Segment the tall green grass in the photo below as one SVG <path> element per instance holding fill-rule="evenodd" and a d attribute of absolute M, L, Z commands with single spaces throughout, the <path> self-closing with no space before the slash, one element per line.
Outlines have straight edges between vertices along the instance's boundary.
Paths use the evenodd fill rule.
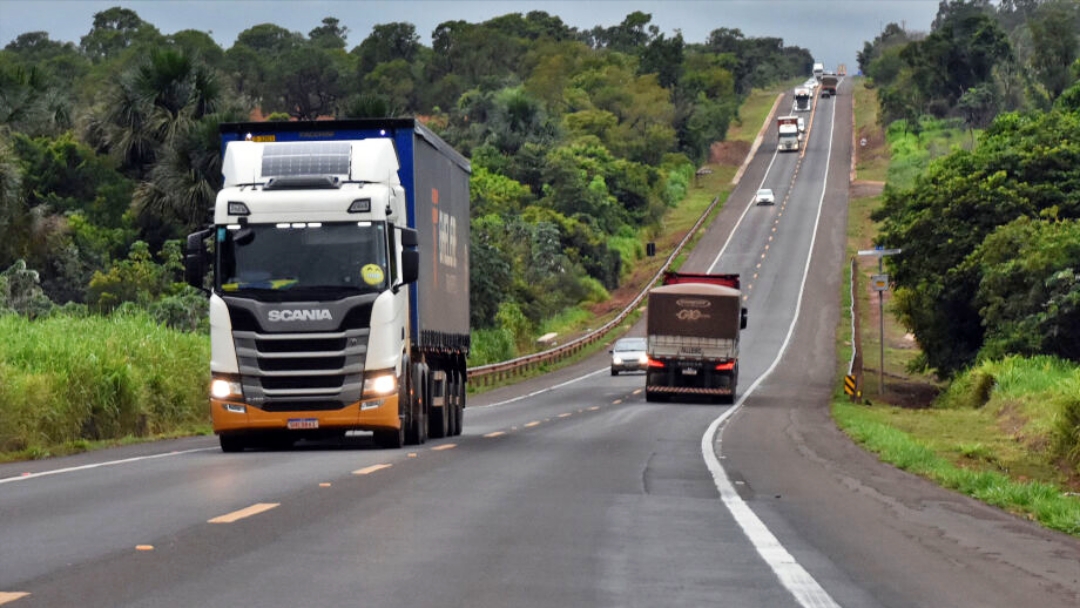
<path fill-rule="evenodd" d="M 916 125 L 911 125 L 905 120 L 896 121 L 890 124 L 886 132 L 886 139 L 889 144 L 891 159 L 887 173 L 887 182 L 891 188 L 909 188 L 913 186 L 917 177 L 923 174 L 932 160 L 950 153 L 957 148 L 971 149 L 976 133 L 963 129 L 953 121 L 924 118 Z"/>
<path fill-rule="evenodd" d="M 145 313 L 79 318 L 60 315 L 32 321 L 18 315 L 0 316 L 0 451 L 44 455 L 59 446 L 84 441 L 114 440 L 126 437 L 142 437 L 204 427 L 208 420 L 207 393 L 209 346 L 206 336 L 176 331 L 161 326 Z"/>

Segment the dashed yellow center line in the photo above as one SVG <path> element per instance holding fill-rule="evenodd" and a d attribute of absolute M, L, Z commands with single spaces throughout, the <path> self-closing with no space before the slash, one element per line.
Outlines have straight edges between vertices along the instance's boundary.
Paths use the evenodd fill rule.
<path fill-rule="evenodd" d="M 618 405 L 622 403 L 624 401 L 621 399 L 617 399 L 612 402 L 613 405 Z"/>
<path fill-rule="evenodd" d="M 393 465 L 390 464 L 377 464 L 373 465 L 353 471 L 353 475 L 368 475 L 381 470 L 389 468 Z"/>
<path fill-rule="evenodd" d="M 444 444 L 431 448 L 432 451 L 442 451 L 452 449 L 457 447 L 457 444 Z"/>
<path fill-rule="evenodd" d="M 572 416 L 572 414 L 570 413 L 563 413 L 558 415 L 558 418 L 566 418 Z"/>
<path fill-rule="evenodd" d="M 590 411 L 597 411 L 601 408 L 598 406 L 594 406 L 587 408 L 589 412 Z"/>
<path fill-rule="evenodd" d="M 322 488 L 331 487 L 332 484 L 328 482 L 321 482 L 318 486 Z"/>
<path fill-rule="evenodd" d="M 529 428 L 537 426 L 541 424 L 543 424 L 539 421 L 533 421 L 524 425 L 525 428 Z"/>
<path fill-rule="evenodd" d="M 154 549 L 153 545 L 150 545 L 145 544 L 141 545 L 136 545 L 135 549 L 138 551 L 142 551 L 146 552 L 153 551 Z"/>
<path fill-rule="evenodd" d="M 28 592 L 0 592 L 0 604 L 8 603 L 30 595 Z"/>
<path fill-rule="evenodd" d="M 507 434 L 503 431 L 498 431 L 490 433 L 489 433 L 483 436 L 486 438 L 493 438 L 501 436 Z"/>
<path fill-rule="evenodd" d="M 272 509 L 278 507 L 280 503 L 258 503 L 249 507 L 224 515 L 208 520 L 208 523 L 232 523 L 242 519 L 256 515 Z"/>

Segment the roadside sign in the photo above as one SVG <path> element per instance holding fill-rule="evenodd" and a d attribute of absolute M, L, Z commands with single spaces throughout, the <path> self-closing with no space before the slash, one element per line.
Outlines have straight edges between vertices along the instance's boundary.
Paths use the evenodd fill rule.
<path fill-rule="evenodd" d="M 854 396 L 856 389 L 856 383 L 855 376 L 850 374 L 845 376 L 844 381 L 844 389 L 846 394 L 850 396 Z"/>
<path fill-rule="evenodd" d="M 871 286 L 874 291 L 882 292 L 889 290 L 889 274 L 877 274 L 875 275 L 871 275 Z"/>
<path fill-rule="evenodd" d="M 859 250 L 857 255 L 864 256 L 875 256 L 879 257 L 884 256 L 896 255 L 901 253 L 902 249 L 873 249 L 869 250 Z"/>

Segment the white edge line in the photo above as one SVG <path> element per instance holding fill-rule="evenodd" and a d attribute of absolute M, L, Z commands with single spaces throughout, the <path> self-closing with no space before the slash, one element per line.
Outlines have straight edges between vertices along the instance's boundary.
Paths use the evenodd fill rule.
<path fill-rule="evenodd" d="M 717 456 L 712 442 L 722 424 L 741 409 L 744 402 L 777 367 L 791 341 L 801 310 L 801 306 L 817 236 L 828 182 L 828 169 L 831 157 L 836 108 L 833 103 L 833 121 L 830 129 L 829 144 L 826 162 L 826 174 L 819 203 L 814 229 L 805 264 L 795 311 L 786 336 L 773 362 L 742 395 L 735 404 L 712 422 L 701 439 L 701 450 L 722 500 L 764 561 L 768 564 L 783 585 L 804 608 L 840 608 L 828 593 L 794 558 L 741 498 L 730 481 Z"/>
<path fill-rule="evenodd" d="M 198 448 L 189 450 L 177 451 L 165 453 L 90 464 L 35 473 L 28 474 L 0 479 L 0 484 L 29 480 L 47 476 L 80 471 L 135 462 L 204 451 L 216 450 L 218 448 Z"/>
<path fill-rule="evenodd" d="M 476 410 L 506 405 L 512 403 L 533 397 L 544 393 L 553 391 L 557 389 L 580 381 L 605 372 L 609 371 L 609 367 L 604 367 L 576 378 L 523 395 L 502 401 L 484 405 L 470 406 L 466 409 Z"/>

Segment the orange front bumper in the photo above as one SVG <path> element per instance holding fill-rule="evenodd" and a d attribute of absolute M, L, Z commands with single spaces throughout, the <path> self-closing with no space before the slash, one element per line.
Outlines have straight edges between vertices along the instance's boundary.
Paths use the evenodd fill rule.
<path fill-rule="evenodd" d="M 378 399 L 354 403 L 340 410 L 319 411 L 268 412 L 259 408 L 237 402 L 225 401 L 211 398 L 210 403 L 214 433 L 231 432 L 287 430 L 290 419 L 317 420 L 318 430 L 360 430 L 364 431 L 385 430 L 395 430 L 401 427 L 398 409 L 398 397 L 394 395 L 383 399 L 379 407 L 371 407 Z M 244 412 L 234 411 L 242 406 Z M 227 404 L 233 409 L 226 409 Z"/>

